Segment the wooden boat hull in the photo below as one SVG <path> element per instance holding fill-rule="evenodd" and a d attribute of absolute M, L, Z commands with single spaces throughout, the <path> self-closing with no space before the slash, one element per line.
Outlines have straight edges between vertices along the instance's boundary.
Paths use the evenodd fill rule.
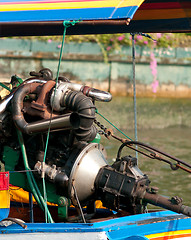
<path fill-rule="evenodd" d="M 56 240 L 65 239 L 117 239 L 136 240 L 151 239 L 155 240 L 180 239 L 186 240 L 191 239 L 191 218 L 184 215 L 175 213 L 170 211 L 159 211 L 155 212 L 137 215 L 123 217 L 105 221 L 92 223 L 55 223 L 51 224 L 47 223 L 27 223 L 25 229 L 18 225 L 14 224 L 8 227 L 0 226 L 0 238 L 3 239 L 10 240 L 17 239 L 21 240 L 28 239 L 42 240 L 44 239 L 49 240 L 58 239 Z"/>

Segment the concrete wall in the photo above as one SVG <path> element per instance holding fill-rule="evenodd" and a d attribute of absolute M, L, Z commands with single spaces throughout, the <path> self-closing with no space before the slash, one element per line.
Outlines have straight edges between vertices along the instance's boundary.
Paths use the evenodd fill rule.
<path fill-rule="evenodd" d="M 110 89 L 113 94 L 128 95 L 132 95 L 132 75 L 133 77 L 132 66 L 131 47 L 124 47 L 119 51 L 111 54 L 108 58 L 108 63 L 104 62 L 102 51 L 98 45 L 93 43 L 70 43 L 65 45 L 60 71 L 60 75 L 64 75 L 73 80 L 106 90 Z M 156 49 L 152 50 L 157 61 L 157 80 L 160 83 L 155 92 L 152 84 L 154 79 L 150 67 L 151 57 L 151 50 L 145 47 L 136 46 L 136 70 L 137 96 L 152 96 L 175 97 L 191 97 L 191 70 L 190 66 L 191 62 L 191 48 L 161 49 Z M 9 81 L 10 77 L 15 74 L 25 79 L 29 77 L 29 72 L 34 70 L 38 71 L 42 68 L 46 67 L 51 69 L 56 77 L 60 48 L 60 43 L 56 42 L 46 42 L 33 40 L 19 39 L 0 39 L 0 81 Z"/>

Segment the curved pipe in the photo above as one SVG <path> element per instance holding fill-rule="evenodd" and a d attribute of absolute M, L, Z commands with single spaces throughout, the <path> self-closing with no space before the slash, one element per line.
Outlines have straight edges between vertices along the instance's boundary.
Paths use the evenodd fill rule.
<path fill-rule="evenodd" d="M 58 84 L 56 91 L 56 93 L 52 92 L 50 100 L 52 106 L 55 111 L 60 111 L 64 110 L 64 107 L 61 107 L 60 104 L 60 100 L 65 92 L 70 91 L 74 91 L 81 92 L 88 97 L 91 97 L 93 100 L 100 101 L 108 102 L 112 100 L 112 95 L 108 92 L 103 91 L 93 88 L 79 84 L 75 83 L 67 82 L 62 82 Z M 54 105 L 53 103 L 54 101 Z"/>
<path fill-rule="evenodd" d="M 60 102 L 61 107 L 65 107 L 69 109 L 69 110 L 77 113 L 80 119 L 80 125 L 79 129 L 75 130 L 75 135 L 78 140 L 91 141 L 94 139 L 97 133 L 97 129 L 96 128 L 93 124 L 95 117 L 95 107 L 91 99 L 84 95 L 83 93 L 74 91 L 69 91 L 64 94 L 61 99 Z"/>
<path fill-rule="evenodd" d="M 49 124 L 52 130 L 63 129 L 72 129 L 79 128 L 80 123 L 80 119 L 77 114 L 66 114 L 60 117 L 51 120 L 51 126 L 50 123 L 50 120 L 43 120 L 32 123 L 27 123 L 25 120 L 22 112 L 23 104 L 24 97 L 29 94 L 35 92 L 35 90 L 42 84 L 38 83 L 31 83 L 21 86 L 15 93 L 12 102 L 12 109 L 13 119 L 17 128 L 23 132 L 27 134 L 30 134 L 39 132 L 43 132 L 48 130 L 49 126 Z"/>
<path fill-rule="evenodd" d="M 110 102 L 112 99 L 112 95 L 108 92 L 93 88 L 87 86 L 83 86 L 83 88 L 81 88 L 81 92 L 82 91 L 84 95 L 91 97 L 93 100 L 105 102 Z"/>
<path fill-rule="evenodd" d="M 49 91 L 55 86 L 56 82 L 54 80 L 50 80 L 48 81 L 44 84 L 40 93 L 37 100 L 36 100 L 35 104 L 38 104 L 42 106 L 43 104 L 43 106 L 47 106 L 48 99 L 49 95 Z"/>
<path fill-rule="evenodd" d="M 5 111 L 7 107 L 14 95 L 15 91 L 11 93 L 7 96 L 6 97 L 5 99 L 1 101 L 0 106 L 0 114 L 4 112 Z M 40 79 L 29 79 L 25 81 L 17 88 L 17 89 L 26 84 L 33 83 L 46 83 L 47 81 Z"/>
<path fill-rule="evenodd" d="M 108 102 L 112 100 L 112 95 L 108 92 L 97 89 L 87 86 L 80 84 L 69 82 L 63 82 L 65 83 L 60 83 L 65 87 L 66 87 L 71 90 L 76 91 L 80 91 L 85 95 L 92 98 L 97 101 L 99 101 Z"/>

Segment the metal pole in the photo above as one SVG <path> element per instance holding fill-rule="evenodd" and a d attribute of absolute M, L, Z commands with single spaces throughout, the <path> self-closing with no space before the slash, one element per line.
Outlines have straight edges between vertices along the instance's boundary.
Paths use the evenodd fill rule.
<path fill-rule="evenodd" d="M 113 63 L 109 62 L 109 70 L 108 83 L 108 92 L 112 91 L 111 90 L 111 64 Z"/>
<path fill-rule="evenodd" d="M 33 208 L 33 196 L 31 192 L 29 192 L 29 203 L 30 217 L 30 222 L 33 223 L 34 223 L 34 219 Z"/>
<path fill-rule="evenodd" d="M 132 35 L 132 52 L 133 68 L 133 92 L 134 108 L 134 129 L 135 141 L 138 141 L 137 126 L 137 111 L 136 96 L 136 86 L 135 71 L 135 41 L 134 37 L 135 35 L 134 33 L 130 34 Z M 138 160 L 138 152 L 136 152 L 136 157 Z M 136 148 L 137 150 L 137 145 Z"/>

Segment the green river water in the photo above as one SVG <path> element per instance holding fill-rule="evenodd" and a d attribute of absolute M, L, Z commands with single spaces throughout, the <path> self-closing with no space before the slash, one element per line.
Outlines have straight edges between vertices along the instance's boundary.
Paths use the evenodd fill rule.
<path fill-rule="evenodd" d="M 137 114 L 138 136 L 138 140 L 155 147 L 180 159 L 190 164 L 191 164 L 191 99 L 177 99 L 137 98 Z M 169 165 L 163 162 L 144 157 L 139 154 L 138 158 L 139 164 L 139 168 L 148 175 L 151 181 L 151 185 L 159 187 L 159 194 L 167 196 L 179 196 L 183 198 L 184 203 L 191 206 L 190 196 L 191 198 L 191 174 L 188 173 L 180 169 L 175 171 L 172 171 Z M 134 122 L 133 99 L 125 97 L 116 97 L 109 103 L 96 103 L 99 112 L 103 115 L 130 137 L 132 139 L 134 139 Z M 108 140 L 103 136 L 101 142 L 105 146 L 107 153 L 109 162 L 112 163 L 116 157 L 117 151 L 121 143 L 113 139 Z M 123 148 L 122 155 L 131 155 L 135 156 L 135 153 L 130 151 L 128 148 Z M 97 115 L 97 119 L 105 126 L 113 129 L 104 119 Z M 115 130 L 113 132 L 120 137 L 124 137 Z"/>

